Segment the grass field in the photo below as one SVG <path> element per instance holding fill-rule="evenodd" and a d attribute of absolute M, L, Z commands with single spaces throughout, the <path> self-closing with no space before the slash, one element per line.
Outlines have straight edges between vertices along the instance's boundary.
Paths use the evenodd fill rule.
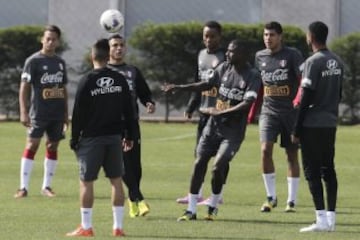
<path fill-rule="evenodd" d="M 181 215 L 186 206 L 177 205 L 174 199 L 187 193 L 189 185 L 189 178 L 193 162 L 193 153 L 196 124 L 180 124 L 142 123 L 143 165 L 143 174 L 142 189 L 151 207 L 149 216 L 132 219 L 126 214 L 124 225 L 127 235 L 126 239 L 242 239 L 253 240 L 282 239 L 286 240 L 307 239 L 360 239 L 360 199 L 359 186 L 360 158 L 358 153 L 360 134 L 360 126 L 348 127 L 340 127 L 338 131 L 336 155 L 336 162 L 339 183 L 337 225 L 336 233 L 299 233 L 299 228 L 310 224 L 314 219 L 314 211 L 307 185 L 302 176 L 298 198 L 297 213 L 283 213 L 287 195 L 285 153 L 276 145 L 274 156 L 277 173 L 277 187 L 279 206 L 269 214 L 258 211 L 265 197 L 265 193 L 260 172 L 260 158 L 257 125 L 249 126 L 246 139 L 236 157 L 232 162 L 229 176 L 224 195 L 224 204 L 220 205 L 218 217 L 213 223 L 201 220 L 207 209 L 201 205 L 198 209 L 198 221 L 176 223 L 176 218 Z M 80 223 L 77 165 L 74 155 L 68 147 L 68 137 L 60 146 L 58 170 L 53 185 L 58 197 L 52 199 L 44 198 L 39 194 L 42 178 L 44 149 L 43 144 L 37 154 L 30 185 L 29 198 L 14 200 L 13 195 L 19 184 L 19 176 L 20 158 L 25 144 L 25 132 L 18 122 L 5 123 L 0 121 L 0 239 L 8 240 L 31 239 L 41 240 L 67 239 L 64 235 Z M 95 239 L 111 239 L 112 218 L 109 195 L 110 189 L 108 182 L 101 173 L 95 187 L 96 196 L 93 217 Z M 210 188 L 210 174 L 207 174 L 204 193 L 209 196 Z"/>

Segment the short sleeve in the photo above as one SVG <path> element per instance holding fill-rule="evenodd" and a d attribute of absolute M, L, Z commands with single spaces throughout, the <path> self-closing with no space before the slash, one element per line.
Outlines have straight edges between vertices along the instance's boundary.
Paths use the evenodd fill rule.
<path fill-rule="evenodd" d="M 33 76 L 33 72 L 34 66 L 33 68 L 34 62 L 35 61 L 27 59 L 25 62 L 21 76 L 21 81 L 25 82 L 30 83 L 32 79 L 31 78 L 32 74 Z"/>
<path fill-rule="evenodd" d="M 244 95 L 244 100 L 248 101 L 252 101 L 251 102 L 256 100 L 261 84 L 261 76 L 259 72 L 254 69 L 254 70 L 251 71 L 251 75 L 250 80 L 248 86 Z"/>
<path fill-rule="evenodd" d="M 306 88 L 313 90 L 315 89 L 317 84 L 316 82 L 318 78 L 318 70 L 316 67 L 316 66 L 312 60 L 307 60 L 304 65 L 304 69 L 303 71 L 302 78 L 301 87 Z"/>

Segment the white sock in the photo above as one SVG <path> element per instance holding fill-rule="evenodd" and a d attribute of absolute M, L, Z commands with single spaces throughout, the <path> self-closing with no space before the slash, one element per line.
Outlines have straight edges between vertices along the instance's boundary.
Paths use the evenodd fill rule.
<path fill-rule="evenodd" d="M 124 208 L 123 206 L 114 206 L 112 207 L 113 219 L 113 229 L 122 229 L 123 227 Z"/>
<path fill-rule="evenodd" d="M 92 227 L 92 208 L 82 208 L 80 209 L 81 213 L 81 225 L 84 229 L 88 229 Z"/>
<path fill-rule="evenodd" d="M 329 227 L 330 226 L 335 226 L 336 220 L 336 212 L 334 211 L 327 211 L 326 214 Z"/>
<path fill-rule="evenodd" d="M 32 172 L 34 160 L 26 158 L 21 158 L 21 162 L 20 179 L 20 187 L 21 189 L 24 188 L 27 190 L 29 189 L 29 185 L 30 177 Z"/>
<path fill-rule="evenodd" d="M 44 189 L 51 186 L 52 179 L 55 174 L 55 172 L 57 164 L 57 160 L 56 160 L 45 158 L 44 161 L 44 173 L 43 180 L 42 189 Z"/>
<path fill-rule="evenodd" d="M 272 197 L 274 200 L 276 197 L 276 178 L 275 173 L 269 173 L 265 174 L 265 173 L 261 176 L 263 176 L 263 179 L 266 191 L 267 197 Z"/>
<path fill-rule="evenodd" d="M 316 223 L 322 225 L 328 225 L 327 219 L 326 212 L 325 210 L 318 210 L 314 211 L 316 212 Z"/>
<path fill-rule="evenodd" d="M 223 199 L 223 195 L 225 186 L 225 184 L 223 184 L 222 187 L 220 194 L 219 202 L 221 199 Z"/>
<path fill-rule="evenodd" d="M 189 211 L 193 213 L 194 214 L 196 213 L 196 209 L 197 203 L 198 194 L 193 194 L 189 193 L 189 198 L 187 211 Z"/>
<path fill-rule="evenodd" d="M 287 177 L 288 189 L 288 196 L 287 203 L 292 202 L 294 202 L 296 204 L 297 195 L 299 184 L 300 177 Z"/>
<path fill-rule="evenodd" d="M 212 193 L 210 198 L 209 205 L 211 207 L 212 207 L 216 208 L 218 204 L 220 197 L 221 199 L 221 194 L 214 194 Z"/>
<path fill-rule="evenodd" d="M 203 194 L 203 184 L 202 184 L 199 190 L 198 194 L 198 198 L 202 198 Z"/>

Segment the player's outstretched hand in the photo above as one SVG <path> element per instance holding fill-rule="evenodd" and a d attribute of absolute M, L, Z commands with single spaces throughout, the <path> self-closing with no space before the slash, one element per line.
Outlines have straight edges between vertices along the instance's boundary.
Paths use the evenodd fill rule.
<path fill-rule="evenodd" d="M 177 91 L 177 86 L 174 84 L 165 84 L 161 86 L 161 90 L 165 92 L 171 92 L 173 93 L 176 89 Z"/>

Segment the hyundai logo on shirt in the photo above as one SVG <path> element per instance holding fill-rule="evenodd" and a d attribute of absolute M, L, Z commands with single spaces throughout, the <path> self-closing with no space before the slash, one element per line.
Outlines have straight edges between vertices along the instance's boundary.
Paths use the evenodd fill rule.
<path fill-rule="evenodd" d="M 100 78 L 96 81 L 96 85 L 100 88 L 98 88 L 91 90 L 91 96 L 95 96 L 99 95 L 117 93 L 122 92 L 122 87 L 120 86 L 113 86 L 114 84 L 114 79 L 109 77 L 104 77 Z"/>
<path fill-rule="evenodd" d="M 109 77 L 103 77 L 99 79 L 96 82 L 97 86 L 101 87 L 102 88 L 106 88 L 112 86 L 114 83 L 114 79 L 113 79 Z"/>

